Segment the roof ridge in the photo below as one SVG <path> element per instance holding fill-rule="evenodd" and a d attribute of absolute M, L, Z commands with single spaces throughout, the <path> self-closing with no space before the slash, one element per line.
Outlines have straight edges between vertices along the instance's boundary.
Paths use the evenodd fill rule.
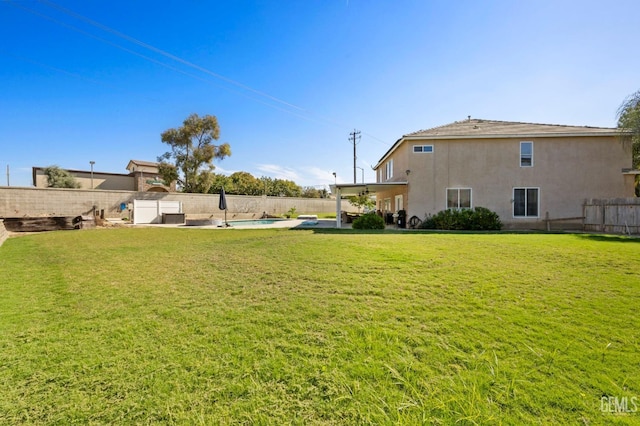
<path fill-rule="evenodd" d="M 564 124 L 546 123 L 530 122 L 514 121 L 494 120 L 476 119 L 480 122 L 488 122 L 510 124 L 537 125 L 544 126 L 569 127 L 591 128 L 598 129 L 612 129 L 614 128 L 594 126 L 582 125 Z M 464 121 L 459 122 L 465 122 Z"/>
<path fill-rule="evenodd" d="M 403 137 L 410 136 L 427 132 L 436 132 L 440 129 L 442 129 L 456 125 L 460 125 L 468 123 L 473 124 L 489 123 L 493 124 L 512 125 L 539 126 L 565 128 L 599 129 L 604 130 L 615 130 L 615 128 L 583 125 L 555 124 L 518 121 L 511 121 L 497 120 L 474 118 L 475 119 L 468 118 L 470 119 L 459 120 L 446 124 L 416 131 L 405 134 Z"/>

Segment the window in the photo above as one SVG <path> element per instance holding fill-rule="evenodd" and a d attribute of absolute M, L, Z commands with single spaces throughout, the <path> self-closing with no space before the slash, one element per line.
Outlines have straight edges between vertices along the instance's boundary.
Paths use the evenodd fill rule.
<path fill-rule="evenodd" d="M 514 188 L 513 217 L 539 217 L 539 188 Z"/>
<path fill-rule="evenodd" d="M 378 171 L 378 182 L 383 182 L 383 172 L 381 167 Z"/>
<path fill-rule="evenodd" d="M 433 145 L 414 145 L 413 148 L 413 152 L 416 153 L 432 153 L 433 151 Z"/>
<path fill-rule="evenodd" d="M 533 167 L 533 142 L 526 142 L 522 141 L 524 142 L 520 142 L 520 167 Z"/>
<path fill-rule="evenodd" d="M 390 198 L 386 198 L 382 201 L 384 201 L 384 204 L 383 211 L 387 211 L 385 212 L 391 211 L 391 200 Z"/>
<path fill-rule="evenodd" d="M 386 164 L 386 178 L 387 180 L 392 178 L 393 176 L 393 159 L 390 159 Z"/>
<path fill-rule="evenodd" d="M 447 188 L 447 209 L 460 209 L 471 208 L 471 188 Z"/>

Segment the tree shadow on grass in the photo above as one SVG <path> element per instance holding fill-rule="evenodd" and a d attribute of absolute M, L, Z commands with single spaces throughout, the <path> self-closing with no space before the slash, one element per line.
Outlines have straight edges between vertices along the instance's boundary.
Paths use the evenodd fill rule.
<path fill-rule="evenodd" d="M 397 234 L 417 234 L 428 235 L 432 234 L 445 235 L 462 235 L 466 234 L 473 235 L 487 235 L 510 234 L 558 234 L 563 232 L 522 231 L 517 230 L 497 231 L 475 231 L 453 230 L 412 229 L 387 228 L 383 230 L 367 230 L 347 228 L 315 228 L 308 226 L 298 226 L 289 229 L 294 230 L 303 230 L 312 231 L 318 234 Z"/>
<path fill-rule="evenodd" d="M 640 238 L 637 236 L 630 236 L 632 237 L 622 235 L 602 234 L 572 234 L 576 237 L 582 239 L 600 242 L 617 243 L 633 243 L 640 244 Z"/>
<path fill-rule="evenodd" d="M 564 231 L 519 230 L 481 231 L 445 230 L 419 229 L 399 229 L 389 228 L 382 230 L 361 230 L 349 228 L 336 228 L 304 226 L 289 228 L 293 230 L 301 230 L 312 231 L 316 234 L 340 234 L 344 235 L 361 234 L 373 234 L 377 235 L 390 234 L 420 234 L 427 235 L 431 234 L 446 235 L 498 235 L 502 234 L 507 235 L 525 235 L 529 234 L 542 235 L 564 235 L 573 236 L 577 238 L 601 242 L 622 243 L 640 243 L 640 238 L 637 236 L 631 236 L 604 234 L 594 234 L 576 233 Z"/>

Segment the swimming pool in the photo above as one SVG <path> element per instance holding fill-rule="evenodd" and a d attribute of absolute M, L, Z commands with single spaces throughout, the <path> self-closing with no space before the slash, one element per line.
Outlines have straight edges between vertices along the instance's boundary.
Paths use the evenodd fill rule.
<path fill-rule="evenodd" d="M 228 221 L 229 224 L 233 226 L 237 226 L 258 225 L 269 225 L 278 222 L 284 221 L 286 219 L 260 219 L 258 220 L 236 220 Z"/>

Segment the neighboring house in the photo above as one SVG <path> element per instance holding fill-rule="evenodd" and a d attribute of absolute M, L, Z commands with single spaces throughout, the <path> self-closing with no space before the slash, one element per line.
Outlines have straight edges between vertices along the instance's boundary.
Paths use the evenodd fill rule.
<path fill-rule="evenodd" d="M 175 192 L 176 188 L 175 181 L 167 186 L 158 175 L 158 163 L 135 160 L 130 160 L 127 166 L 128 174 L 109 173 L 103 172 L 80 170 L 67 170 L 76 180 L 81 185 L 81 189 L 117 190 L 151 192 Z M 33 183 L 34 187 L 48 188 L 48 180 L 44 173 L 45 167 L 32 167 Z"/>
<path fill-rule="evenodd" d="M 616 129 L 468 119 L 439 127 L 408 134 L 399 139 L 382 157 L 375 167 L 377 182 L 363 189 L 376 191 L 377 210 L 394 213 L 404 208 L 408 218 L 415 216 L 421 219 L 445 209 L 485 207 L 498 213 L 506 228 L 543 229 L 547 218 L 562 219 L 558 224 L 573 228 L 581 226 L 585 198 L 634 197 L 634 171 L 630 170 L 631 154 L 619 141 Z"/>
<path fill-rule="evenodd" d="M 172 182 L 168 187 L 158 174 L 158 163 L 136 160 L 130 160 L 126 168 L 135 180 L 135 191 L 154 192 L 176 192 L 176 181 Z"/>

